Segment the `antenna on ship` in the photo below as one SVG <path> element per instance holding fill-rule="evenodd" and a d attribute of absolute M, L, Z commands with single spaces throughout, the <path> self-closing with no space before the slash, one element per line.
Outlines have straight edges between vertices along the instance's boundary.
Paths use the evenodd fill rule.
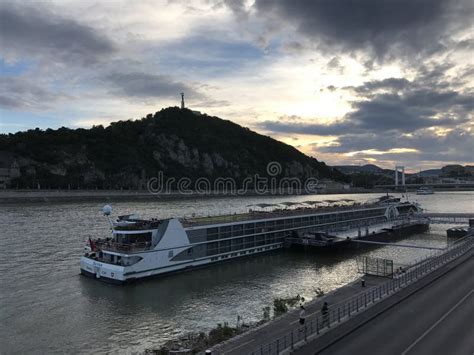
<path fill-rule="evenodd" d="M 107 217 L 109 223 L 113 231 L 113 224 L 111 220 L 110 219 L 110 215 L 112 211 L 112 207 L 109 205 L 105 205 L 102 210 L 103 214 Z"/>
<path fill-rule="evenodd" d="M 184 109 L 185 107 L 184 94 L 185 93 L 181 92 L 181 109 Z"/>

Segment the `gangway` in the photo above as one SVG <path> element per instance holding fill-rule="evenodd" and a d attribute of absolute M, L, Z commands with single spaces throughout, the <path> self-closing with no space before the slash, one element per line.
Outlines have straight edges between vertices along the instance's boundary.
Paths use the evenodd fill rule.
<path fill-rule="evenodd" d="M 424 246 L 409 244 L 404 244 L 385 242 L 372 241 L 364 240 L 352 239 L 351 242 L 366 244 L 385 245 L 400 247 L 409 248 L 421 249 L 438 250 L 444 250 L 447 248 L 434 247 L 428 246 Z"/>
<path fill-rule="evenodd" d="M 431 224 L 459 224 L 468 225 L 470 220 L 474 219 L 474 213 L 429 213 L 426 212 L 422 213 L 416 214 L 417 217 L 424 217 L 429 219 Z"/>

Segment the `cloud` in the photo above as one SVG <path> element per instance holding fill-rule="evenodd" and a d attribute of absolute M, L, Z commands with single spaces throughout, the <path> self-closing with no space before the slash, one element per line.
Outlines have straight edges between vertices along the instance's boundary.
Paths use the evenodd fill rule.
<path fill-rule="evenodd" d="M 343 51 L 370 51 L 377 59 L 384 59 L 395 54 L 410 54 L 431 53 L 444 49 L 444 43 L 448 34 L 463 30 L 471 22 L 474 7 L 470 1 L 414 0 L 369 0 L 363 1 L 341 0 L 336 3 L 324 0 L 297 0 L 293 1 L 279 0 L 256 0 L 255 7 L 259 16 L 277 21 L 282 25 L 290 25 L 296 28 L 299 33 L 324 46 Z"/>
<path fill-rule="evenodd" d="M 257 64 L 264 56 L 262 50 L 253 45 L 238 39 L 228 38 L 224 32 L 213 29 L 205 28 L 201 28 L 199 32 L 171 42 L 165 42 L 157 45 L 154 50 L 160 53 L 160 64 L 171 68 L 175 68 L 178 73 L 182 72 L 184 67 L 205 75 L 214 77 L 219 76 L 226 76 L 237 72 L 246 67 Z M 166 56 L 161 54 L 166 52 Z"/>
<path fill-rule="evenodd" d="M 115 72 L 104 77 L 104 81 L 111 87 L 111 93 L 118 96 L 144 98 L 177 98 L 182 91 L 189 97 L 195 100 L 204 98 L 206 97 L 190 85 L 173 80 L 171 77 L 163 75 L 151 74 L 139 72 L 125 73 L 119 73 Z"/>
<path fill-rule="evenodd" d="M 345 89 L 353 89 L 356 93 L 361 94 L 368 94 L 374 91 L 379 90 L 388 90 L 392 92 L 402 90 L 406 88 L 410 83 L 407 79 L 403 78 L 389 78 L 381 80 L 375 80 L 366 82 L 362 85 L 357 87 L 349 87 Z"/>
<path fill-rule="evenodd" d="M 75 63 L 82 65 L 94 63 L 115 52 L 115 46 L 112 41 L 97 31 L 72 19 L 67 19 L 46 11 L 40 2 L 35 8 L 4 2 L 0 6 L 0 41 L 2 45 L 3 56 L 14 57 L 34 57 L 54 62 Z"/>
<path fill-rule="evenodd" d="M 459 81 L 452 79 L 463 75 L 465 70 L 459 70 L 448 63 L 431 67 L 421 65 L 417 76 L 410 80 L 403 78 L 389 78 L 378 80 L 368 80 L 360 85 L 340 88 L 336 90 L 349 91 L 356 97 L 352 102 L 352 110 L 338 120 L 325 124 L 319 123 L 317 119 L 312 120 L 282 117 L 277 120 L 266 120 L 258 126 L 268 132 L 274 132 L 281 135 L 326 136 L 332 139 L 331 144 L 323 145 L 317 143 L 301 148 L 312 154 L 330 161 L 350 163 L 350 159 L 375 159 L 383 165 L 390 165 L 396 161 L 424 165 L 436 162 L 442 163 L 453 162 L 472 162 L 474 158 L 472 154 L 474 150 L 474 128 L 473 124 L 474 94 L 471 88 L 459 85 Z"/>
<path fill-rule="evenodd" d="M 336 56 L 333 56 L 327 63 L 327 69 L 330 70 L 334 70 L 340 73 L 338 74 L 344 74 L 344 67 L 340 62 L 340 58 Z"/>
<path fill-rule="evenodd" d="M 445 134 L 440 135 L 432 130 L 421 130 L 411 135 L 401 135 L 394 133 L 388 133 L 383 135 L 367 133 L 368 134 L 348 134 L 338 138 L 338 144 L 324 147 L 315 147 L 318 151 L 323 153 L 344 154 L 352 152 L 359 152 L 356 156 L 363 157 L 377 156 L 377 160 L 389 155 L 391 159 L 397 159 L 417 161 L 474 162 L 474 157 L 472 153 L 474 150 L 474 132 L 459 128 L 455 128 Z M 399 149 L 398 153 L 393 149 Z M 369 151 L 374 149 L 374 153 Z"/>
<path fill-rule="evenodd" d="M 400 133 L 408 133 L 419 129 L 433 127 L 454 127 L 469 120 L 465 117 L 452 117 L 434 118 L 439 112 L 433 108 L 448 109 L 450 105 L 461 105 L 468 109 L 472 104 L 469 99 L 454 92 L 447 93 L 417 92 L 407 96 L 389 94 L 379 95 L 371 100 L 356 102 L 352 105 L 355 110 L 347 114 L 344 119 L 327 124 L 321 124 L 308 122 L 294 123 L 283 121 L 265 121 L 259 124 L 261 128 L 267 131 L 292 134 L 293 133 L 324 136 L 329 135 L 342 135 L 352 132 L 360 133 L 371 132 L 382 133 L 388 131 L 396 131 Z"/>
<path fill-rule="evenodd" d="M 232 11 L 236 16 L 239 21 L 242 21 L 247 19 L 249 14 L 247 8 L 245 4 L 245 1 L 241 0 L 224 0 L 223 3 L 232 10 Z"/>
<path fill-rule="evenodd" d="M 55 103 L 69 96 L 61 93 L 53 92 L 36 85 L 30 81 L 23 78 L 13 77 L 0 77 L 0 107 L 7 109 L 19 110 L 43 110 L 49 108 L 51 104 Z"/>
<path fill-rule="evenodd" d="M 425 70 L 411 81 L 404 78 L 388 78 L 380 80 L 370 80 L 358 86 L 344 87 L 358 96 L 352 103 L 352 110 L 341 119 L 328 124 L 322 124 L 315 122 L 301 121 L 296 123 L 281 119 L 277 121 L 266 120 L 259 125 L 267 131 L 283 133 L 294 133 L 310 135 L 346 135 L 350 132 L 360 134 L 370 132 L 383 134 L 388 131 L 392 131 L 400 133 L 411 133 L 420 129 L 435 127 L 453 128 L 471 120 L 474 107 L 474 94 L 467 89 L 458 89 L 450 88 L 450 84 L 441 74 L 441 69 L 448 66 L 437 66 L 431 71 Z M 366 139 L 366 145 L 371 144 Z"/>

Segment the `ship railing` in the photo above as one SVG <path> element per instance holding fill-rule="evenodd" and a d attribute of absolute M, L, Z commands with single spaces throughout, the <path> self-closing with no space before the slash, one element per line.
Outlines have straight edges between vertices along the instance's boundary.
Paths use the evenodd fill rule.
<path fill-rule="evenodd" d="M 286 239 L 285 237 L 285 242 L 289 244 L 305 245 L 312 246 L 325 246 L 333 242 L 333 240 L 328 238 L 327 240 L 324 240 L 312 238 L 301 238 L 287 237 Z"/>
<path fill-rule="evenodd" d="M 392 278 L 381 284 L 375 287 L 369 288 L 364 292 L 358 294 L 340 303 L 333 305 L 329 305 L 328 311 L 323 314 L 319 312 L 314 316 L 307 320 L 304 326 L 295 326 L 282 336 L 276 337 L 270 342 L 262 344 L 249 353 L 252 355 L 275 355 L 289 351 L 301 346 L 323 334 L 339 324 L 357 315 L 361 312 L 375 304 L 387 298 L 433 272 L 439 269 L 444 265 L 470 252 L 474 249 L 474 235 L 468 235 L 453 245 L 444 250 L 434 252 L 429 256 L 419 260 L 410 266 L 403 268 L 403 271 L 392 274 Z"/>
<path fill-rule="evenodd" d="M 240 214 L 201 215 L 195 215 L 190 217 L 186 216 L 181 219 L 181 222 L 186 226 L 195 226 L 209 223 L 215 220 L 221 222 L 223 221 L 218 219 L 224 219 L 228 222 L 236 222 L 252 220 L 256 219 L 260 217 L 271 218 L 285 217 L 292 216 L 296 216 L 314 213 L 327 213 L 345 211 L 351 210 L 355 207 L 372 208 L 384 207 L 377 204 L 367 204 L 359 203 L 357 204 L 342 206 L 330 206 L 308 207 L 302 207 L 294 209 L 279 209 L 271 211 L 258 210 L 254 210 Z"/>
<path fill-rule="evenodd" d="M 95 243 L 97 248 L 101 250 L 108 251 L 113 251 L 117 252 L 126 253 L 140 252 L 146 250 L 148 250 L 152 247 L 150 242 L 126 243 L 120 243 L 112 241 L 96 241 Z"/>

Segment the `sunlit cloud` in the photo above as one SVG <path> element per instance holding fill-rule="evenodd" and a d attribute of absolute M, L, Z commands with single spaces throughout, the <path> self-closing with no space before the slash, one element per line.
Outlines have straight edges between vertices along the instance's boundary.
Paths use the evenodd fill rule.
<path fill-rule="evenodd" d="M 380 155 L 393 154 L 414 153 L 419 153 L 419 150 L 410 148 L 393 148 L 388 150 L 384 151 L 373 149 L 358 151 L 344 153 L 345 156 L 350 157 L 356 156 L 359 155 L 376 155 L 374 156 Z"/>

